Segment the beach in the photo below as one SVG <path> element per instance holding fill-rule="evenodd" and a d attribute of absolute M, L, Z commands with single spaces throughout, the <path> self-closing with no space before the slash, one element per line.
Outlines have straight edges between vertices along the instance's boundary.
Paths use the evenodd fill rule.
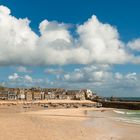
<path fill-rule="evenodd" d="M 93 140 L 91 139 L 98 140 L 139 140 L 140 125 L 123 122 L 114 120 L 109 117 L 111 115 L 112 109 L 102 108 L 70 108 L 66 109 L 62 108 L 54 109 L 45 109 L 38 105 L 30 108 L 25 108 L 21 105 L 0 105 L 0 140 L 56 140 Z"/>

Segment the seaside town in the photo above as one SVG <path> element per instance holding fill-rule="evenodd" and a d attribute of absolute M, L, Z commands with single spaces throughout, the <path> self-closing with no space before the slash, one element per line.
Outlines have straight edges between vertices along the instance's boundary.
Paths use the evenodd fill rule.
<path fill-rule="evenodd" d="M 18 100 L 24 100 L 28 101 L 39 100 L 91 100 L 98 96 L 97 95 L 89 89 L 73 90 L 68 90 L 60 88 L 28 88 L 30 89 L 22 88 L 13 88 L 1 87 L 0 90 L 0 100 L 13 100 L 11 101 Z"/>
<path fill-rule="evenodd" d="M 96 99 L 100 99 L 100 97 L 90 89 L 72 90 L 68 90 L 61 88 L 42 88 L 38 87 L 30 88 L 14 88 L 2 87 L 1 85 L 0 90 L 0 105 L 5 105 L 12 106 L 14 105 L 19 106 L 25 109 L 31 110 L 34 108 L 36 109 L 41 107 L 46 108 L 72 108 L 91 107 L 98 107 L 98 108 L 102 106 L 102 104 L 98 102 L 96 102 Z M 33 106 L 36 105 L 38 106 Z"/>
<path fill-rule="evenodd" d="M 103 107 L 113 108 L 132 109 L 140 109 L 140 104 L 138 101 L 125 99 L 116 97 L 114 96 L 108 97 L 104 97 L 100 96 L 96 93 L 89 89 L 71 90 L 73 89 L 70 90 L 62 88 L 42 88 L 38 87 L 26 88 L 10 88 L 1 86 L 0 89 L 0 103 L 1 105 L 5 104 L 9 104 L 13 105 L 18 104 L 24 104 L 29 105 L 38 104 L 42 104 L 42 107 L 53 108 L 68 108 L 91 107 L 98 107 L 96 108 Z M 22 106 L 25 108 L 31 108 L 28 106 Z"/>
<path fill-rule="evenodd" d="M 0 0 L 0 140 L 140 140 L 140 49 L 140 0 L 55 0 Z"/>
<path fill-rule="evenodd" d="M 131 109 L 135 110 L 140 109 L 140 105 L 139 101 L 128 99 L 119 98 L 114 96 L 108 97 L 104 97 L 100 96 L 96 93 L 89 89 L 71 90 L 73 89 L 70 90 L 62 88 L 42 88 L 38 87 L 26 88 L 10 88 L 1 86 L 0 89 L 0 105 L 6 104 L 7 105 L 23 105 L 23 108 L 32 108 L 33 105 L 36 104 L 42 107 L 47 108 L 72 108 L 91 107 L 97 107 L 95 108 L 103 107 L 114 108 L 127 109 Z"/>

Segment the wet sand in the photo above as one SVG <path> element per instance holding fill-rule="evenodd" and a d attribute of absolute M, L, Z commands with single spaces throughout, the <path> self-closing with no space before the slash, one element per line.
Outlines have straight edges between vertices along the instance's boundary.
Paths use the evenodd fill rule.
<path fill-rule="evenodd" d="M 48 109 L 42 110 L 42 108 L 38 106 L 34 107 L 31 109 L 25 109 L 21 107 L 23 106 L 14 105 L 16 106 L 10 106 L 2 105 L 4 106 L 0 106 L 0 140 L 56 140 L 110 140 L 139 140 L 140 134 L 140 126 L 138 125 L 131 124 L 115 121 L 109 118 L 108 115 L 111 111 L 111 109 L 103 109 L 89 108 L 67 109 Z M 95 110 L 90 115 L 90 110 Z"/>

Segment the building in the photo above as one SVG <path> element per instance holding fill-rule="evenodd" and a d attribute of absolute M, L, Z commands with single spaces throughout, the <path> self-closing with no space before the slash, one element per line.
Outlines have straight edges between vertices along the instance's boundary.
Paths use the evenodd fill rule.
<path fill-rule="evenodd" d="M 3 100 L 25 100 L 29 101 L 36 100 L 93 100 L 91 99 L 96 98 L 97 95 L 90 90 L 89 89 L 75 90 L 67 90 L 60 88 L 43 88 L 45 89 L 37 88 L 33 88 L 27 89 L 21 88 L 0 88 L 0 99 Z"/>
<path fill-rule="evenodd" d="M 19 89 L 18 95 L 18 99 L 21 100 L 25 100 L 25 90 L 23 89 Z"/>
<path fill-rule="evenodd" d="M 18 90 L 13 88 L 10 88 L 8 91 L 8 100 L 17 100 L 18 94 Z"/>

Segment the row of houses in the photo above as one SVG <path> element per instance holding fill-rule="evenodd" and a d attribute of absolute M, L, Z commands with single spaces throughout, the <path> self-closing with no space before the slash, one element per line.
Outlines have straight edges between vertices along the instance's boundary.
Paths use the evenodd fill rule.
<path fill-rule="evenodd" d="M 29 101 L 36 100 L 56 100 L 54 99 L 61 100 L 85 100 L 94 98 L 96 96 L 92 91 L 88 89 L 78 90 L 67 90 L 59 88 L 45 89 L 37 88 L 26 89 L 14 88 L 3 88 L 1 89 L 0 90 L 0 100 L 25 100 Z"/>

